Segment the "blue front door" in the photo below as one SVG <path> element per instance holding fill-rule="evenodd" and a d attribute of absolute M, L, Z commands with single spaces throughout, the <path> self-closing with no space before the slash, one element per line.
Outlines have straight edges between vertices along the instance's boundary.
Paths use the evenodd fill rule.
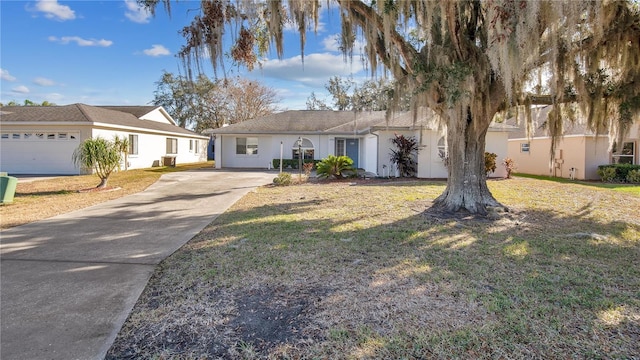
<path fill-rule="evenodd" d="M 346 156 L 347 156 L 353 160 L 353 165 L 356 169 L 357 168 L 359 167 L 359 140 L 357 139 L 346 139 Z"/>

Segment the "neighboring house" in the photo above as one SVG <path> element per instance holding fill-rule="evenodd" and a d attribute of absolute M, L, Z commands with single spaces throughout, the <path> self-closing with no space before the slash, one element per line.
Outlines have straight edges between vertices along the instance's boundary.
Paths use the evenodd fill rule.
<path fill-rule="evenodd" d="M 638 153 L 638 145 L 640 137 L 640 124 L 634 124 L 628 136 L 623 142 L 623 152 L 618 156 L 613 156 L 609 149 L 610 142 L 606 132 L 598 135 L 586 129 L 584 124 L 573 124 L 567 121 L 563 130 L 563 136 L 559 141 L 552 161 L 550 152 L 551 146 L 551 138 L 543 125 L 551 108 L 549 105 L 532 111 L 535 126 L 534 133 L 528 138 L 522 125 L 518 131 L 510 133 L 508 144 L 508 156 L 515 161 L 517 172 L 536 175 L 542 175 L 585 180 L 593 180 L 601 178 L 597 175 L 597 166 L 613 163 L 623 163 L 638 164 L 640 159 Z M 508 123 L 516 122 L 511 118 Z"/>
<path fill-rule="evenodd" d="M 206 149 L 208 138 L 178 126 L 168 113 L 162 107 L 152 106 L 93 106 L 82 104 L 74 104 L 63 106 L 13 106 L 0 108 L 0 171 L 12 174 L 79 174 L 83 172 L 72 162 L 72 154 L 83 140 L 100 137 L 111 140 L 117 135 L 130 141 L 126 164 L 123 163 L 122 169 L 147 168 L 164 164 L 174 158 L 176 163 L 189 163 L 206 161 Z"/>
<path fill-rule="evenodd" d="M 354 160 L 354 166 L 381 176 L 396 176 L 396 171 L 390 160 L 390 155 L 393 148 L 391 141 L 395 134 L 415 137 L 419 140 L 420 150 L 417 157 L 418 167 L 417 176 L 421 178 L 447 178 L 447 172 L 441 156 L 446 150 L 443 135 L 433 126 L 431 116 L 423 114 L 414 121 L 412 115 L 408 113 L 395 114 L 391 119 L 386 120 L 384 111 L 374 112 L 328 111 L 300 110 L 282 112 L 213 130 L 211 132 L 215 138 L 215 162 L 217 168 L 270 168 L 274 159 L 286 159 L 298 159 L 298 138 L 302 139 L 302 152 L 304 159 L 322 159 L 330 155 L 346 155 Z M 498 154 L 498 160 L 507 156 L 507 137 L 508 126 L 502 127 L 491 127 L 487 135 L 487 151 Z M 501 166 L 492 176 L 506 176 L 506 171 Z"/>

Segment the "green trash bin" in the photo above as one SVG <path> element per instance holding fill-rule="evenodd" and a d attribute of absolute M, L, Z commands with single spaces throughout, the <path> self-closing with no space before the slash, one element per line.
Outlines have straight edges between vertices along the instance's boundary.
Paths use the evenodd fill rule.
<path fill-rule="evenodd" d="M 2 175 L 4 176 L 0 176 L 0 191 L 1 203 L 4 204 L 12 203 L 14 198 L 15 193 L 18 180 L 16 177 L 6 176 Z"/>

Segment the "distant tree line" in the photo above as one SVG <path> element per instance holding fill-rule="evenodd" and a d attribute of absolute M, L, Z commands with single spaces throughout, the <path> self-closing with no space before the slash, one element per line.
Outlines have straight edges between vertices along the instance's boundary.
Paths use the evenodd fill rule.
<path fill-rule="evenodd" d="M 324 88 L 329 92 L 332 99 L 330 103 L 322 99 L 318 99 L 314 91 L 307 99 L 306 105 L 308 110 L 338 110 L 342 111 L 346 110 L 357 111 L 383 111 L 393 108 L 397 110 L 409 110 L 410 106 L 410 96 L 405 94 L 402 96 L 396 88 L 396 82 L 383 78 L 372 80 L 368 80 L 361 84 L 356 83 L 352 78 L 343 78 L 339 76 L 332 76 Z"/>
<path fill-rule="evenodd" d="M 193 129 L 197 133 L 209 128 L 219 128 L 226 124 L 232 124 L 267 115 L 279 110 L 276 105 L 279 100 L 276 91 L 255 81 L 237 77 L 213 80 L 202 74 L 193 80 L 185 76 L 177 75 L 165 71 L 158 82 L 152 103 L 165 108 L 181 127 Z"/>
<path fill-rule="evenodd" d="M 5 106 L 56 106 L 56 104 L 48 101 L 44 101 L 41 103 L 37 103 L 32 101 L 28 99 L 27 99 L 21 104 L 14 100 L 12 100 L 5 104 L 4 103 L 0 103 L 0 107 Z"/>

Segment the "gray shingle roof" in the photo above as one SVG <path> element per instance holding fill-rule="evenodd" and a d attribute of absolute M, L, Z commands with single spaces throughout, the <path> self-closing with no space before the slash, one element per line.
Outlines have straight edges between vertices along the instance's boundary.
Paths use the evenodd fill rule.
<path fill-rule="evenodd" d="M 432 112 L 428 110 L 419 111 L 415 120 L 412 112 L 402 112 L 394 114 L 387 120 L 385 111 L 362 112 L 321 110 L 291 110 L 282 112 L 208 131 L 213 134 L 306 134 L 310 133 L 345 134 L 362 133 L 371 130 L 400 129 L 413 129 L 422 127 L 428 129 L 437 129 Z M 492 126 L 491 130 L 512 130 L 512 126 Z"/>
<path fill-rule="evenodd" d="M 160 106 L 98 106 L 98 107 L 132 114 L 137 118 L 140 118 L 158 108 Z"/>
<path fill-rule="evenodd" d="M 158 107 L 140 107 L 139 111 L 134 111 L 133 107 L 125 107 L 132 111 L 119 111 L 114 109 L 120 107 L 100 107 L 83 104 L 73 104 L 62 106 L 13 106 L 0 108 L 0 123 L 21 122 L 52 123 L 52 122 L 87 123 L 87 125 L 95 123 L 100 123 L 158 131 L 175 133 L 190 136 L 203 136 L 189 130 L 174 125 L 148 120 L 141 120 L 131 112 L 146 114 L 145 109 L 149 109 L 153 110 Z"/>
<path fill-rule="evenodd" d="M 384 119 L 384 112 L 368 112 L 356 114 L 350 111 L 300 110 L 292 110 L 270 115 L 212 130 L 213 134 L 236 133 L 311 133 L 326 132 L 333 128 L 332 132 L 349 131 L 354 131 L 346 124 L 353 124 L 355 119 L 357 123 L 360 119 L 364 125 L 364 120 L 371 117 Z M 346 125 L 346 127 L 339 128 Z"/>

